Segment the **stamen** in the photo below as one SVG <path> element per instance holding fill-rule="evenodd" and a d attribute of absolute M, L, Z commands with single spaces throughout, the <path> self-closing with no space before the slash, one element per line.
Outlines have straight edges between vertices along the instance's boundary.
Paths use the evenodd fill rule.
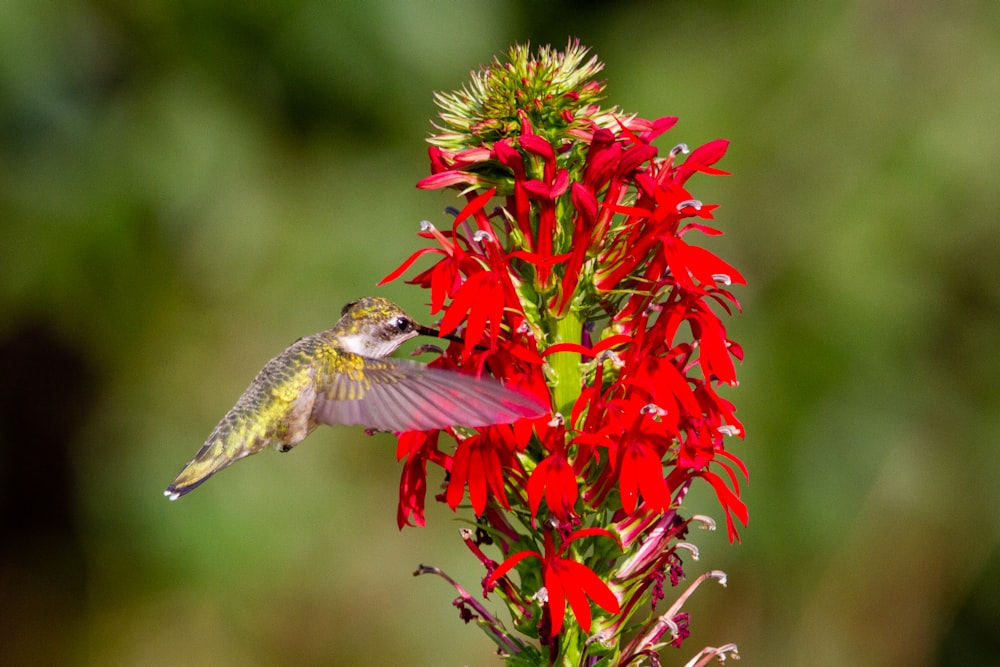
<path fill-rule="evenodd" d="M 595 642 L 605 646 L 610 646 L 613 635 L 613 632 L 611 628 L 606 628 L 595 633 L 586 640 L 584 644 L 588 646 Z"/>
<path fill-rule="evenodd" d="M 613 367 L 617 369 L 620 369 L 624 367 L 625 363 L 621 357 L 614 350 L 603 350 L 598 356 L 598 358 L 601 362 L 610 361 Z"/>
<path fill-rule="evenodd" d="M 705 530 L 716 531 L 716 523 L 713 518 L 705 515 L 696 514 L 691 517 L 690 521 L 697 521 L 703 524 L 699 527 Z"/>
<path fill-rule="evenodd" d="M 719 647 L 705 647 L 689 661 L 685 665 L 685 667 L 702 667 L 710 663 L 714 657 L 722 665 L 728 657 L 735 661 L 740 659 L 738 648 L 735 643 L 730 643 Z"/>
<path fill-rule="evenodd" d="M 677 204 L 676 208 L 678 212 L 682 211 L 685 208 L 689 207 L 693 208 L 697 211 L 700 211 L 703 205 L 703 204 L 700 200 L 692 199 L 683 201 Z"/>
<path fill-rule="evenodd" d="M 495 239 L 493 235 L 489 231 L 483 230 L 477 230 L 473 235 L 473 241 L 480 243 L 486 241 L 494 241 Z"/>
<path fill-rule="evenodd" d="M 730 276 L 727 274 L 713 274 L 712 277 L 716 283 L 720 283 L 728 286 L 732 284 Z"/>
<path fill-rule="evenodd" d="M 649 403 L 644 406 L 640 409 L 640 414 L 644 415 L 649 414 L 655 417 L 661 417 L 667 415 L 667 410 L 653 403 Z"/>
<path fill-rule="evenodd" d="M 428 232 L 435 231 L 436 227 L 428 220 L 424 220 L 420 222 L 420 232 Z"/>
<path fill-rule="evenodd" d="M 666 612 L 659 616 L 648 631 L 632 640 L 625 650 L 623 655 L 633 655 L 639 652 L 653 647 L 661 638 L 666 628 L 670 628 L 675 639 L 678 635 L 676 625 L 672 619 L 678 614 L 685 603 L 702 582 L 708 579 L 716 579 L 725 587 L 726 574 L 719 570 L 711 570 L 697 577 L 678 597 Z"/>
<path fill-rule="evenodd" d="M 694 561 L 698 561 L 700 556 L 700 552 L 697 546 L 693 544 L 686 542 L 678 542 L 675 548 L 682 548 L 688 550 L 691 554 L 691 556 Z"/>
<path fill-rule="evenodd" d="M 738 427 L 731 425 L 722 425 L 717 428 L 717 431 L 721 433 L 725 436 L 736 436 L 740 434 L 740 430 Z"/>
<path fill-rule="evenodd" d="M 690 152 L 688 146 L 684 143 L 680 143 L 672 149 L 669 154 L 671 157 L 675 157 L 680 154 L 687 154 Z"/>

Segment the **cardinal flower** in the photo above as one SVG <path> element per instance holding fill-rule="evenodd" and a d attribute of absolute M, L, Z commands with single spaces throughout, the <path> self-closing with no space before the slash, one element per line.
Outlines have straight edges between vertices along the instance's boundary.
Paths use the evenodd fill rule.
<path fill-rule="evenodd" d="M 467 502 L 477 529 L 463 531 L 464 544 L 485 568 L 484 589 L 506 601 L 515 627 L 510 629 L 454 581 L 464 621 L 476 619 L 513 664 L 626 664 L 686 638 L 688 618 L 680 608 L 690 590 L 658 616 L 669 586 L 680 586 L 685 573 L 686 493 L 693 484 L 703 484 L 718 497 L 731 541 L 749 518 L 739 492 L 748 470 L 729 447 L 745 434 L 734 405 L 719 394 L 721 386 L 735 387 L 743 350 L 727 333 L 724 318 L 741 310 L 732 287 L 746 283 L 742 273 L 702 244 L 721 233 L 715 222 L 718 205 L 697 199 L 694 188 L 704 177 L 726 175 L 718 166 L 730 144 L 722 138 L 691 150 L 681 141 L 663 150 L 655 144 L 678 127 L 676 116 L 645 119 L 604 104 L 605 83 L 594 78 L 604 66 L 574 40 L 564 49 L 515 47 L 479 72 L 460 90 L 435 96 L 442 111 L 429 148 L 430 173 L 417 187 L 457 191 L 458 203 L 451 219 L 423 224 L 418 237 L 431 244 L 414 252 L 382 282 L 403 278 L 429 291 L 430 309 L 441 317 L 441 332 L 458 337 L 430 364 L 497 380 L 552 407 L 552 414 L 507 425 L 400 435 L 398 457 L 403 461 L 398 524 L 422 525 L 429 470 L 435 465 L 445 471 L 444 492 L 436 497 L 458 513 Z"/>

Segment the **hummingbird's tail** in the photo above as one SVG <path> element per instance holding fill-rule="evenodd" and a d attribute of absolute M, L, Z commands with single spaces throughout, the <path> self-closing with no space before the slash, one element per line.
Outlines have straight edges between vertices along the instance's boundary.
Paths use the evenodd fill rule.
<path fill-rule="evenodd" d="M 171 500 L 175 500 L 195 489 L 213 475 L 252 452 L 243 447 L 226 441 L 230 439 L 225 433 L 213 433 L 192 459 L 186 465 L 166 489 L 164 495 Z"/>

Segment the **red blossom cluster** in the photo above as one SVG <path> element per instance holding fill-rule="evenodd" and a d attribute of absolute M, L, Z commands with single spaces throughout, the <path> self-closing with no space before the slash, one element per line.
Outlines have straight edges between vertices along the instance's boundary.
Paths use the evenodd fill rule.
<path fill-rule="evenodd" d="M 441 333 L 463 336 L 433 363 L 500 378 L 507 386 L 538 397 L 553 407 L 553 417 L 450 433 L 458 446 L 443 447 L 439 432 L 400 434 L 397 455 L 403 462 L 398 523 L 423 525 L 428 462 L 446 470 L 446 488 L 439 498 L 456 510 L 467 496 L 480 525 L 480 539 L 466 541 L 487 568 L 484 594 L 499 586 L 520 630 L 536 637 L 555 654 L 566 649 L 556 638 L 571 631 L 564 621 L 567 602 L 584 637 L 594 624 L 590 601 L 602 610 L 604 640 L 619 632 L 645 599 L 660 600 L 665 577 L 675 584 L 683 572 L 677 548 L 688 527 L 676 510 L 694 478 L 709 482 L 724 509 L 730 540 L 738 540 L 737 523 L 747 523 L 747 509 L 739 497 L 739 474 L 748 475 L 741 461 L 725 448 L 725 437 L 744 434 L 731 403 L 717 393 L 718 386 L 737 384 L 734 360 L 742 360 L 742 348 L 728 337 L 719 315 L 740 308 L 728 287 L 745 281 L 736 269 L 706 249 L 689 243 L 691 233 L 720 234 L 708 224 L 717 205 L 700 203 L 685 187 L 693 174 L 726 174 L 713 166 L 723 157 L 729 142 L 715 140 L 689 153 L 682 143 L 661 157 L 652 140 L 675 126 L 676 118 L 649 120 L 622 115 L 587 122 L 567 113 L 561 133 L 533 126 L 530 113 L 521 110 L 515 132 L 491 142 L 456 149 L 430 148 L 432 174 L 418 184 L 419 188 L 459 188 L 467 202 L 446 231 L 425 223 L 419 236 L 437 244 L 417 251 L 382 282 L 398 279 L 424 256 L 436 261 L 409 281 L 430 290 L 431 311 L 441 314 Z M 504 558 L 499 565 L 478 549 L 484 542 L 498 545 Z M 513 569 L 520 574 L 520 588 L 506 579 Z M 634 656 L 650 647 L 632 646 Z M 541 618 L 530 610 L 541 602 Z"/>

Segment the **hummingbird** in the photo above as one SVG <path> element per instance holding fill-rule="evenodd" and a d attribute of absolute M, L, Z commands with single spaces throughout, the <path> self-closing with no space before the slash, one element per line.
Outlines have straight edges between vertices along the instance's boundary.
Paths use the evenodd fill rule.
<path fill-rule="evenodd" d="M 418 324 L 397 305 L 382 297 L 366 297 L 347 304 L 333 328 L 299 339 L 266 364 L 200 448 L 163 493 L 172 501 L 198 487 L 214 474 L 245 457 L 270 447 L 286 453 L 307 437 L 319 425 L 361 425 L 371 429 L 396 432 L 509 423 L 522 418 L 537 418 L 551 410 L 534 398 L 507 388 L 493 378 L 480 378 L 389 356 L 405 341 L 419 335 L 438 336 L 438 331 Z"/>

